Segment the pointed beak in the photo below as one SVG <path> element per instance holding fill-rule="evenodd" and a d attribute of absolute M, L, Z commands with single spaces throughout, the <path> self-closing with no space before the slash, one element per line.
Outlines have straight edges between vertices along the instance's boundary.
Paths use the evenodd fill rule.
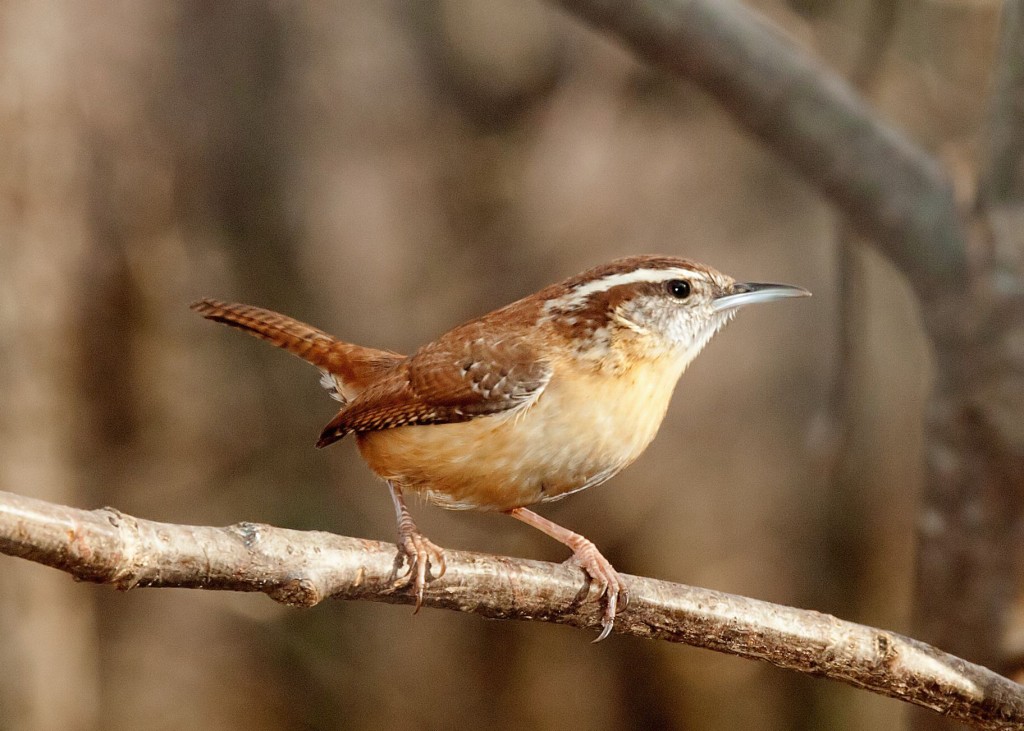
<path fill-rule="evenodd" d="M 752 304 L 772 301 L 785 298 L 811 296 L 811 292 L 799 287 L 782 284 L 758 283 L 735 283 L 731 291 L 714 299 L 711 306 L 715 312 L 723 312 Z"/>

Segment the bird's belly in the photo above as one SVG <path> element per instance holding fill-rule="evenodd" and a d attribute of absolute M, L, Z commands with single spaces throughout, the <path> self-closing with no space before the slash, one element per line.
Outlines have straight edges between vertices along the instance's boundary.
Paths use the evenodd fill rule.
<path fill-rule="evenodd" d="M 614 377 L 595 375 L 560 383 L 554 378 L 537 402 L 524 412 L 481 417 L 462 423 L 402 427 L 358 435 L 359 449 L 369 465 L 379 476 L 393 481 L 439 505 L 453 509 L 504 510 L 556 499 L 606 480 L 636 459 L 653 439 L 664 415 L 675 379 L 665 387 L 641 374 Z"/>

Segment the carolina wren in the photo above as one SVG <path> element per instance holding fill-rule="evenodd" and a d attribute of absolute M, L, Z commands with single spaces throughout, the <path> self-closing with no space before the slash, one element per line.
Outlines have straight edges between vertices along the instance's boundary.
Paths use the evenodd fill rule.
<path fill-rule="evenodd" d="M 402 496 L 414 492 L 445 508 L 505 512 L 572 548 L 574 561 L 596 582 L 605 600 L 600 641 L 611 631 L 622 586 L 618 573 L 589 540 L 534 513 L 527 506 L 552 501 L 606 481 L 636 459 L 652 441 L 662 421 L 678 378 L 707 342 L 743 305 L 811 294 L 789 285 L 741 283 L 709 267 L 681 258 L 636 255 L 596 267 L 452 329 L 409 356 L 347 343 L 294 319 L 260 308 L 205 299 L 190 306 L 204 317 L 245 330 L 312 363 L 322 371 L 322 383 L 343 406 L 324 429 L 316 446 L 324 447 L 352 433 L 368 466 L 387 482 L 398 518 L 399 564 L 407 557 L 418 610 L 431 565 L 439 578 L 445 572 L 444 552 L 418 531 Z"/>

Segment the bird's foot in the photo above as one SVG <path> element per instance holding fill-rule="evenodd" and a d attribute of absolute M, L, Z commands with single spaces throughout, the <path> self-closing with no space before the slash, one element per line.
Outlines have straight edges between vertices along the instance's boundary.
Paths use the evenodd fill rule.
<path fill-rule="evenodd" d="M 590 540 L 559 525 L 523 507 L 507 510 L 509 515 L 538 529 L 572 549 L 574 555 L 565 562 L 580 567 L 599 589 L 599 599 L 604 598 L 604 609 L 601 622 L 602 630 L 594 642 L 598 642 L 606 638 L 612 630 L 618 607 L 620 596 L 625 607 L 627 597 L 624 586 L 618 573 Z"/>
<path fill-rule="evenodd" d="M 601 554 L 593 543 L 581 536 L 577 536 L 578 540 L 571 546 L 575 553 L 565 562 L 581 568 L 600 589 L 599 598 L 604 598 L 604 610 L 601 622 L 602 630 L 594 642 L 599 642 L 607 637 L 613 628 L 620 596 L 625 606 L 626 596 L 625 589 L 619 575 L 608 560 Z"/>
<path fill-rule="evenodd" d="M 396 586 L 404 586 L 413 585 L 416 598 L 414 614 L 420 610 L 422 604 L 424 591 L 427 581 L 442 577 L 447 569 L 443 550 L 428 539 L 413 526 L 410 528 L 400 525 L 398 548 L 395 563 Z M 410 568 L 405 575 L 399 577 L 399 572 L 407 559 Z M 432 568 L 437 574 L 431 573 Z"/>

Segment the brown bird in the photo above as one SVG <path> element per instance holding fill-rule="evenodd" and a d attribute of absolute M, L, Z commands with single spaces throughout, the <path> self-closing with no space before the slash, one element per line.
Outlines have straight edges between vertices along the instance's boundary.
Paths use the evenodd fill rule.
<path fill-rule="evenodd" d="M 538 515 L 526 506 L 552 501 L 606 481 L 635 460 L 655 437 L 679 376 L 708 341 L 743 305 L 810 294 L 790 285 L 741 283 L 709 267 L 677 257 L 633 256 L 596 267 L 452 329 L 409 356 L 347 343 L 291 318 L 262 308 L 203 299 L 190 306 L 206 318 L 245 330 L 312 363 L 322 371 L 322 383 L 343 406 L 323 430 L 317 446 L 322 448 L 352 433 L 369 468 L 387 482 L 396 511 L 401 559 L 406 556 L 418 610 L 431 567 L 438 578 L 445 572 L 444 552 L 419 532 L 405 504 L 404 493 L 413 492 L 444 508 L 501 511 L 537 528 L 573 550 L 573 559 L 599 587 L 605 600 L 600 641 L 611 631 L 623 586 L 620 577 L 591 541 Z"/>

